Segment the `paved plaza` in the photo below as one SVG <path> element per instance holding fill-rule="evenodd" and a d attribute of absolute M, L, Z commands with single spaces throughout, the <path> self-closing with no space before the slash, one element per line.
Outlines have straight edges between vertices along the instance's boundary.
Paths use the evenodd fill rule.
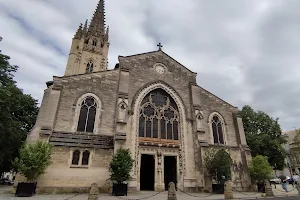
<path fill-rule="evenodd" d="M 36 195 L 32 197 L 24 197 L 22 198 L 18 197 L 14 197 L 14 195 L 8 192 L 12 189 L 9 187 L 0 187 L 0 200 L 88 200 L 88 194 L 72 195 L 68 194 L 62 195 Z M 119 198 L 108 195 L 102 194 L 99 195 L 99 200 L 118 200 L 122 199 L 126 200 L 128 199 L 132 200 L 137 199 L 142 199 L 145 197 L 153 196 L 146 199 L 153 200 L 167 200 L 167 192 L 163 192 L 157 195 L 155 192 L 141 192 L 136 194 L 131 194 L 126 197 L 121 197 Z M 214 195 L 209 194 L 193 193 L 190 196 L 181 192 L 177 192 L 177 200 L 197 200 L 205 199 L 218 200 L 224 199 L 224 195 L 218 195 L 214 194 Z M 267 198 L 273 200 L 278 200 L 282 199 L 289 200 L 293 200 L 300 199 L 297 195 L 299 192 L 290 185 L 288 187 L 289 192 L 287 196 L 283 191 L 280 185 L 277 185 L 277 189 L 273 189 L 274 195 L 277 197 L 273 198 Z M 255 194 L 254 192 L 250 193 L 241 193 L 235 192 L 234 195 L 235 199 L 253 199 L 262 198 L 261 194 Z"/>

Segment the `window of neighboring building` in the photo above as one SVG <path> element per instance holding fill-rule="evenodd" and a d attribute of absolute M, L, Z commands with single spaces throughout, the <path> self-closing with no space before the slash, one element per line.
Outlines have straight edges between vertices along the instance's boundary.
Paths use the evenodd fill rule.
<path fill-rule="evenodd" d="M 87 96 L 83 101 L 81 105 L 80 113 L 78 122 L 77 131 L 86 132 L 92 132 L 94 131 L 94 127 L 96 114 L 97 104 L 94 98 L 90 96 Z"/>
<path fill-rule="evenodd" d="M 171 96 L 165 91 L 161 89 L 156 89 L 151 92 L 143 99 L 140 111 L 139 122 L 139 137 L 148 138 L 152 138 L 172 140 L 179 140 L 179 113 L 178 108 L 175 102 Z"/>

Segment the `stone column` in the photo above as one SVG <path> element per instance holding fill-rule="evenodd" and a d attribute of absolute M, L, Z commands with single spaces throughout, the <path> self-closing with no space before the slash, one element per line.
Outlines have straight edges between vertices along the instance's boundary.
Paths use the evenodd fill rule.
<path fill-rule="evenodd" d="M 160 192 L 164 190 L 164 186 L 162 178 L 162 169 L 163 171 L 162 162 L 162 152 L 159 148 L 157 151 L 157 180 L 156 178 L 157 182 L 155 183 L 156 187 L 155 190 L 158 192 Z"/>
<path fill-rule="evenodd" d="M 230 181 L 226 181 L 224 185 L 224 195 L 225 199 L 231 199 L 235 198 L 233 196 L 232 186 Z"/>
<path fill-rule="evenodd" d="M 298 190 L 298 195 L 300 195 L 300 184 L 299 180 L 297 184 Z"/>

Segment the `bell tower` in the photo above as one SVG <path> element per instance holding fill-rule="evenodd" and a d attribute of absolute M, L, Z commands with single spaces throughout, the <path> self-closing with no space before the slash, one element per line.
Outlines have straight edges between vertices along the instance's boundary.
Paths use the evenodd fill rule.
<path fill-rule="evenodd" d="M 73 38 L 69 56 L 65 72 L 65 76 L 75 75 L 96 72 L 103 71 L 107 70 L 108 53 L 109 45 L 109 27 L 106 27 L 105 22 L 105 11 L 104 0 L 99 0 L 97 7 L 91 21 L 89 25 L 87 19 L 83 27 L 81 23 Z"/>

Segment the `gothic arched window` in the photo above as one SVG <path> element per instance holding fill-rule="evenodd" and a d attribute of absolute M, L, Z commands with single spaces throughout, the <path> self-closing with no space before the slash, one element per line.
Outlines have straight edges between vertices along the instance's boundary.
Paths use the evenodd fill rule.
<path fill-rule="evenodd" d="M 77 131 L 86 132 L 93 132 L 94 128 L 96 114 L 97 104 L 94 98 L 90 96 L 88 96 L 82 101 L 79 118 L 78 122 Z"/>
<path fill-rule="evenodd" d="M 94 65 L 93 61 L 90 60 L 87 64 L 86 69 L 86 73 L 90 73 L 94 71 L 93 70 Z"/>
<path fill-rule="evenodd" d="M 217 115 L 214 115 L 212 119 L 211 126 L 212 124 L 212 129 L 214 144 L 224 144 L 224 137 L 223 132 L 222 123 L 220 119 Z"/>
<path fill-rule="evenodd" d="M 93 46 L 97 46 L 97 40 L 95 38 L 93 41 Z"/>
<path fill-rule="evenodd" d="M 82 155 L 82 165 L 88 165 L 89 161 L 90 153 L 88 150 L 85 150 Z"/>
<path fill-rule="evenodd" d="M 139 137 L 150 138 L 154 138 L 172 140 L 179 140 L 179 114 L 177 105 L 173 99 L 168 93 L 161 89 L 156 89 L 151 92 L 143 99 L 140 110 L 139 121 Z"/>
<path fill-rule="evenodd" d="M 80 155 L 80 151 L 79 150 L 75 150 L 73 153 L 72 158 L 72 165 L 78 165 L 79 163 Z"/>

